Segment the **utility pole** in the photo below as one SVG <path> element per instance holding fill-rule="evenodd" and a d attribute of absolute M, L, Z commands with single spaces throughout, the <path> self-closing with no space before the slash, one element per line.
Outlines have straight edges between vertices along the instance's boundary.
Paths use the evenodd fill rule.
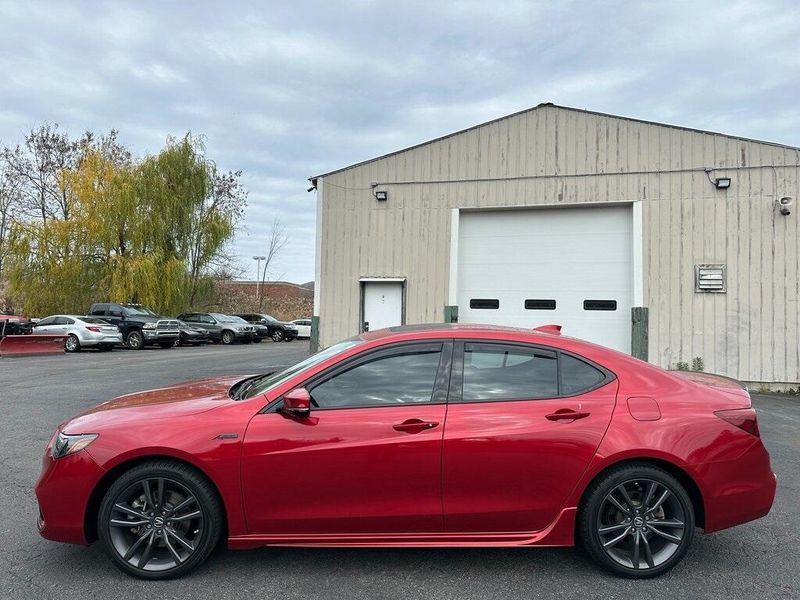
<path fill-rule="evenodd" d="M 257 261 L 257 299 L 259 303 L 259 308 L 261 304 L 261 280 L 260 265 L 261 261 L 266 259 L 266 256 L 260 255 L 262 256 L 253 256 L 252 258 Z"/>

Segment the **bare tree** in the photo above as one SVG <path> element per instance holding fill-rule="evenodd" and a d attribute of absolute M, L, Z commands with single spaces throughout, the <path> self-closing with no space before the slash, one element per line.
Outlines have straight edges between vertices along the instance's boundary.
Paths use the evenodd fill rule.
<path fill-rule="evenodd" d="M 90 147 L 94 142 L 94 135 L 87 131 L 79 140 L 73 140 L 55 124 L 46 123 L 37 129 L 32 129 L 26 136 L 23 144 L 12 147 L 5 147 L 2 151 L 2 157 L 8 170 L 20 183 L 20 209 L 30 216 L 38 218 L 45 222 L 49 219 L 60 219 L 65 220 L 69 218 L 71 205 L 70 192 L 64 184 L 61 175 L 62 171 L 79 167 L 84 148 Z M 115 143 L 115 133 L 112 132 L 111 141 Z"/>
<path fill-rule="evenodd" d="M 12 221 L 16 216 L 20 203 L 20 183 L 19 178 L 10 171 L 0 156 L 0 282 L 3 282 L 3 272 L 4 260 L 6 252 L 6 242 Z"/>
<path fill-rule="evenodd" d="M 289 240 L 285 227 L 277 216 L 273 221 L 271 229 L 267 239 L 267 244 L 263 268 L 260 279 L 259 292 L 259 309 L 262 307 L 263 301 L 262 289 L 271 265 L 273 265 L 274 261 L 284 247 L 288 244 Z"/>

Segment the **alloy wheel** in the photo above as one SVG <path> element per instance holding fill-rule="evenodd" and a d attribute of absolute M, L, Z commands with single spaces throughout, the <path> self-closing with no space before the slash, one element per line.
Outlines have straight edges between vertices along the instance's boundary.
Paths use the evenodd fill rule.
<path fill-rule="evenodd" d="M 65 342 L 65 350 L 68 352 L 76 352 L 79 348 L 79 343 L 78 339 L 74 334 L 70 334 L 67 338 Z"/>
<path fill-rule="evenodd" d="M 632 479 L 619 484 L 607 494 L 601 504 L 597 519 L 596 526 L 603 550 L 617 564 L 630 569 L 643 570 L 655 568 L 669 560 L 680 548 L 686 533 L 686 512 L 676 493 L 663 483 L 648 479 Z"/>
<path fill-rule="evenodd" d="M 204 513 L 196 497 L 187 487 L 172 479 L 164 477 L 153 477 L 137 481 L 126 488 L 115 498 L 107 524 L 108 536 L 114 551 L 133 568 L 149 572 L 163 572 L 177 567 L 184 563 L 194 554 L 202 537 L 205 524 Z"/>
<path fill-rule="evenodd" d="M 283 340 L 284 336 L 283 332 L 279 330 L 275 330 L 272 334 L 271 337 L 274 342 L 279 342 Z"/>

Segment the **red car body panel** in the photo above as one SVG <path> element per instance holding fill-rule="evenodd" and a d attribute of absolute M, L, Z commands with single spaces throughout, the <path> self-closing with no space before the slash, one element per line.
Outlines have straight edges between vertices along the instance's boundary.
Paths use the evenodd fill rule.
<path fill-rule="evenodd" d="M 249 548 L 267 545 L 340 546 L 448 546 L 573 545 L 575 519 L 583 493 L 594 478 L 605 469 L 624 460 L 649 459 L 678 470 L 698 489 L 707 531 L 714 531 L 764 516 L 772 505 L 776 484 L 762 440 L 716 416 L 713 411 L 750 407 L 749 395 L 737 384 L 721 377 L 674 374 L 614 351 L 556 334 L 497 327 L 463 325 L 396 332 L 385 330 L 363 334 L 363 342 L 302 372 L 266 394 L 234 402 L 226 390 L 241 377 L 214 379 L 116 398 L 61 425 L 66 434 L 99 433 L 98 438 L 84 450 L 54 461 L 48 448 L 36 491 L 41 511 L 40 530 L 44 538 L 87 544 L 93 492 L 99 493 L 120 468 L 147 457 L 172 457 L 194 465 L 214 483 L 225 507 L 230 548 Z M 438 404 L 311 411 L 309 417 L 291 418 L 264 409 L 309 378 L 357 354 L 391 343 L 437 339 L 492 340 L 530 344 L 573 352 L 613 372 L 613 380 L 586 394 L 549 400 Z M 579 408 L 590 415 L 583 419 L 552 422 L 545 417 L 553 411 Z M 412 436 L 393 427 L 412 418 L 438 424 Z"/>

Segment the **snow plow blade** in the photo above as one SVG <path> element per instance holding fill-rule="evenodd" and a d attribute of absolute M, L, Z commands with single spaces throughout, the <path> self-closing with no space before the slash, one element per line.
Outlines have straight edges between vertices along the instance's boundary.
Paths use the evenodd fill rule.
<path fill-rule="evenodd" d="M 0 339 L 0 357 L 36 355 L 64 353 L 66 336 L 62 335 L 10 335 Z"/>

